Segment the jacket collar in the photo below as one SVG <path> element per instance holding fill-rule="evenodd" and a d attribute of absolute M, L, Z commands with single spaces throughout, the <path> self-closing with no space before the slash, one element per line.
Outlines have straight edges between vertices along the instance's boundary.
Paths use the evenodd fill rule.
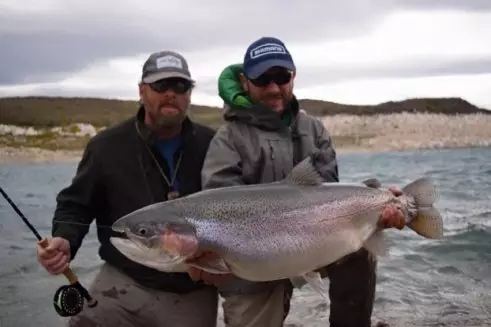
<path fill-rule="evenodd" d="M 297 120 L 299 111 L 299 103 L 295 95 L 286 109 L 291 115 L 291 120 L 292 122 L 290 127 L 283 121 L 281 115 L 271 110 L 260 105 L 255 105 L 250 108 L 237 107 L 232 105 L 225 106 L 224 119 L 230 121 L 235 120 L 267 130 L 273 131 L 295 129 L 297 124 Z"/>

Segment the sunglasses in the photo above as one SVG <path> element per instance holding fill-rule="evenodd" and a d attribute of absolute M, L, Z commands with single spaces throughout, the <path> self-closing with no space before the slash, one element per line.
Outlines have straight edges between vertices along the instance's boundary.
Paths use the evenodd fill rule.
<path fill-rule="evenodd" d="M 183 94 L 187 92 L 192 86 L 191 82 L 184 79 L 178 78 L 169 78 L 163 79 L 149 84 L 152 90 L 159 93 L 163 93 L 169 90 L 169 89 L 178 94 Z"/>
<path fill-rule="evenodd" d="M 287 71 L 280 71 L 282 72 L 278 72 L 271 74 L 264 74 L 255 79 L 250 79 L 251 83 L 258 87 L 264 87 L 268 85 L 272 82 L 280 86 L 289 83 L 291 80 L 292 76 L 291 72 Z"/>

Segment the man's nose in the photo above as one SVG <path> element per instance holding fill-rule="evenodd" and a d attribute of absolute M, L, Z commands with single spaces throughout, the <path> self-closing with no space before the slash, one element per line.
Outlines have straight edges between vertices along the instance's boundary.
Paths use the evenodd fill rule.
<path fill-rule="evenodd" d="M 166 98 L 174 98 L 176 97 L 176 93 L 172 88 L 168 88 L 167 90 L 160 92 L 160 96 L 165 99 Z"/>
<path fill-rule="evenodd" d="M 264 89 L 266 90 L 264 91 L 273 92 L 279 92 L 280 90 L 279 86 L 274 82 L 272 81 L 267 85 L 266 85 Z"/>

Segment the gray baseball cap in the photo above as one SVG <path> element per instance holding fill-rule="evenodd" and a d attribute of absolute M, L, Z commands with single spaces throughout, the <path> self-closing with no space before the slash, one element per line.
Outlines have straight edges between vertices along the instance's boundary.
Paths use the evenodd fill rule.
<path fill-rule="evenodd" d="M 152 53 L 144 63 L 142 71 L 142 82 L 147 83 L 152 83 L 165 78 L 178 77 L 188 80 L 194 83 L 194 81 L 191 77 L 186 59 L 179 53 L 172 51 L 162 51 L 160 52 Z"/>

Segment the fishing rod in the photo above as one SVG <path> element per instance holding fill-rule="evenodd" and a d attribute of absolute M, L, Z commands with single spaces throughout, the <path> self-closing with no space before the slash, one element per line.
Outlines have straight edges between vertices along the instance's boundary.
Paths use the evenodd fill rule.
<path fill-rule="evenodd" d="M 63 317 L 74 316 L 82 311 L 84 304 L 84 299 L 87 300 L 88 307 L 95 307 L 97 304 L 97 300 L 90 295 L 86 288 L 82 286 L 77 277 L 73 272 L 69 266 L 63 273 L 70 283 L 69 285 L 64 285 L 58 288 L 54 295 L 53 304 L 56 312 Z M 34 226 L 29 221 L 7 194 L 0 186 L 0 192 L 6 200 L 27 226 L 33 233 L 38 240 L 39 245 L 45 249 L 48 245 L 48 241 L 46 238 L 42 238 Z"/>

